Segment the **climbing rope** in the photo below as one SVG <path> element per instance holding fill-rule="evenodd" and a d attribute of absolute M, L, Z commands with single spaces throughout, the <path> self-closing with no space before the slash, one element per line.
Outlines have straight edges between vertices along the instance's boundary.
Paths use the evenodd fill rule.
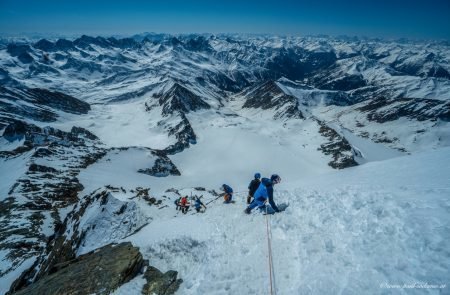
<path fill-rule="evenodd" d="M 270 294 L 273 295 L 274 287 L 273 288 L 274 283 L 273 276 L 273 263 L 272 256 L 271 237 L 271 232 L 268 213 L 268 208 L 266 205 L 266 230 L 268 246 L 268 254 L 269 266 L 270 290 Z"/>

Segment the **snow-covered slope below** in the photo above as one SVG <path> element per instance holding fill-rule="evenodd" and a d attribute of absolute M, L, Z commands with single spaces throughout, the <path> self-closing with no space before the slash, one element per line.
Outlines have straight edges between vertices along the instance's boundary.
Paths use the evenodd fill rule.
<path fill-rule="evenodd" d="M 385 286 L 409 284 L 434 285 L 440 286 L 447 284 L 449 264 L 450 200 L 450 174 L 447 168 L 450 164 L 450 149 L 446 148 L 440 150 L 397 158 L 382 162 L 376 162 L 337 172 L 324 173 L 319 177 L 283 178 L 283 182 L 275 189 L 276 202 L 290 204 L 284 213 L 270 216 L 275 290 L 277 294 L 327 294 L 346 293 L 353 294 L 390 292 Z M 269 292 L 268 254 L 265 217 L 258 213 L 247 216 L 242 212 L 245 205 L 245 193 L 235 196 L 236 203 L 231 205 L 223 204 L 221 199 L 209 204 L 205 214 L 181 215 L 163 218 L 150 224 L 134 235 L 126 239 L 138 246 L 154 265 L 164 270 L 177 269 L 184 281 L 178 294 L 264 294 Z M 143 280 L 137 278 L 115 293 L 139 292 Z M 417 289 L 413 291 L 433 294 L 440 291 L 445 293 L 449 285 L 442 289 Z"/>

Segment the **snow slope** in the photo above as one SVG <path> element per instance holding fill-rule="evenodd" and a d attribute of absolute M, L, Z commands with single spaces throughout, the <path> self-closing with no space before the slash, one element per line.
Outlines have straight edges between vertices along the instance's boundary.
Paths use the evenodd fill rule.
<path fill-rule="evenodd" d="M 313 120 L 284 122 L 274 122 L 269 125 L 264 119 L 253 118 L 249 119 L 243 111 L 240 116 L 231 109 L 223 112 L 233 114 L 233 116 L 222 115 L 218 116 L 215 111 L 205 111 L 189 118 L 197 132 L 198 142 L 183 152 L 169 157 L 181 172 L 181 176 L 170 176 L 162 178 L 157 178 L 138 173 L 136 170 L 152 166 L 153 161 L 147 157 L 148 151 L 141 149 L 117 152 L 82 171 L 79 178 L 85 188 L 84 193 L 89 193 L 101 186 L 109 185 L 120 186 L 126 189 L 132 189 L 138 186 L 150 187 L 152 192 L 160 194 L 169 188 L 205 187 L 218 189 L 223 183 L 228 183 L 237 191 L 246 190 L 247 184 L 242 183 L 242 179 L 246 179 L 254 174 L 257 166 L 260 172 L 266 175 L 276 173 L 292 179 L 319 174 L 332 169 L 326 165 L 330 159 L 316 149 L 326 140 L 317 133 L 318 125 Z M 135 139 L 145 141 L 146 138 L 139 137 Z"/>
<path fill-rule="evenodd" d="M 112 184 L 129 189 L 138 186 L 151 187 L 151 195 L 159 199 L 168 198 L 168 208 L 156 209 L 141 201 L 137 202 L 145 216 L 153 220 L 138 232 L 125 239 L 138 246 L 151 264 L 164 271 L 171 269 L 178 270 L 184 282 L 177 294 L 267 294 L 269 290 L 266 230 L 264 216 L 257 211 L 248 217 L 242 212 L 245 207 L 246 187 L 256 169 L 266 176 L 273 172 L 279 173 L 284 180 L 275 189 L 275 202 L 289 204 L 287 211 L 270 217 L 276 294 L 357 294 L 390 292 L 384 287 L 397 284 L 448 284 L 450 248 L 450 169 L 450 149 L 446 148 L 393 158 L 384 150 L 377 149 L 370 145 L 363 147 L 371 152 L 372 160 L 364 165 L 339 171 L 326 168 L 326 159 L 307 145 L 314 143 L 313 131 L 317 127 L 309 120 L 289 124 L 272 122 L 269 126 L 262 120 L 248 118 L 242 113 L 210 120 L 214 112 L 206 111 L 201 115 L 191 119 L 198 133 L 198 143 L 182 153 L 170 157 L 183 175 L 160 179 L 137 174 L 136 170 L 145 163 L 145 153 L 136 150 L 122 158 L 107 158 L 89 167 L 79 176 L 86 189 Z M 237 192 L 234 205 L 226 205 L 219 199 L 209 204 L 205 213 L 183 215 L 175 210 L 172 201 L 179 196 L 165 190 L 172 187 L 180 190 L 181 195 L 203 195 L 204 202 L 215 200 L 208 190 L 217 189 L 223 182 L 231 184 Z M 119 289 L 114 294 L 139 294 L 144 281 L 140 276 Z M 417 289 L 412 292 L 434 294 L 437 289 Z M 123 201 L 133 196 L 121 193 L 115 195 Z M 198 186 L 206 187 L 206 192 L 194 190 Z"/>
<path fill-rule="evenodd" d="M 275 199 L 279 203 L 289 203 L 287 210 L 270 218 L 274 265 L 275 289 L 277 294 L 366 294 L 391 293 L 385 286 L 410 284 L 447 285 L 444 289 L 414 289 L 401 291 L 422 294 L 447 293 L 450 263 L 450 220 L 449 216 L 450 204 L 450 148 L 372 163 L 342 171 L 325 173 L 319 177 L 304 178 L 300 180 L 285 177 L 282 184 L 276 187 Z M 248 216 L 243 213 L 245 194 L 239 194 L 234 205 L 225 205 L 219 200 L 211 204 L 205 214 L 183 215 L 177 214 L 175 218 L 166 217 L 151 223 L 136 234 L 126 239 L 138 246 L 151 263 L 162 270 L 177 269 L 184 281 L 178 294 L 269 294 L 269 285 L 265 217 L 258 212 Z M 138 294 L 144 281 L 139 277 L 117 290 L 116 294 Z"/>

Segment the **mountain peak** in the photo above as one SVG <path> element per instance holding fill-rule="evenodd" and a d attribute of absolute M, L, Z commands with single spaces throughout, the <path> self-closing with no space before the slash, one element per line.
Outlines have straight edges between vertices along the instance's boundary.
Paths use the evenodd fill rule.
<path fill-rule="evenodd" d="M 298 99 L 292 95 L 286 94 L 280 86 L 273 80 L 269 80 L 255 87 L 246 93 L 244 94 L 245 102 L 242 108 L 258 108 L 264 110 L 274 110 L 274 119 L 281 118 L 305 118 L 299 108 Z"/>
<path fill-rule="evenodd" d="M 158 99 L 158 104 L 163 107 L 162 114 L 166 116 L 174 113 L 175 112 L 186 113 L 202 109 L 209 109 L 210 105 L 205 102 L 199 95 L 190 90 L 186 87 L 177 82 L 170 81 L 170 83 L 173 83 L 167 91 L 163 91 L 157 94 L 154 94 L 154 97 Z"/>

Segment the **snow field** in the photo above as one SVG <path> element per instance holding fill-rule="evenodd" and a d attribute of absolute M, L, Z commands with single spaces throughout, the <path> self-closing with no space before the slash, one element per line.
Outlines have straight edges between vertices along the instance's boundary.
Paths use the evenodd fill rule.
<path fill-rule="evenodd" d="M 306 179 L 301 188 L 293 189 L 296 184 L 281 185 L 275 188 L 275 202 L 291 204 L 286 211 L 271 217 L 273 259 L 277 294 L 349 294 L 382 293 L 391 291 L 381 288 L 383 284 L 408 284 L 413 283 L 446 284 L 450 267 L 450 222 L 448 216 L 450 208 L 450 174 L 448 170 L 435 170 L 437 160 L 447 165 L 449 148 L 438 151 L 373 163 L 347 170 L 343 173 L 328 173 L 313 181 Z M 163 271 L 177 269 L 184 281 L 177 294 L 269 294 L 268 254 L 264 216 L 256 212 L 249 216 L 242 212 L 245 207 L 244 195 L 240 194 L 233 205 L 222 204 L 221 198 L 210 205 L 204 214 L 180 215 L 170 220 L 155 220 L 138 233 L 126 239 L 140 247 L 143 254 L 154 265 Z M 135 288 L 137 293 L 143 281 L 139 278 L 121 288 L 117 293 Z M 426 175 L 435 177 L 429 183 L 417 188 L 417 179 Z M 436 294 L 436 289 L 409 290 L 413 294 Z M 398 169 L 404 169 L 404 174 L 398 174 Z"/>

